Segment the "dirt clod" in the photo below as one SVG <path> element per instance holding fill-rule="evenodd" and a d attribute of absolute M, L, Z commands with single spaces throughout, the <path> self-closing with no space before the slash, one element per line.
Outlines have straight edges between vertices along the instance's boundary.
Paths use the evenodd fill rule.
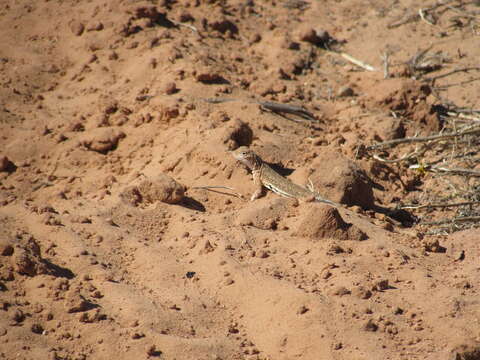
<path fill-rule="evenodd" d="M 0 237 L 0 255 L 5 256 L 10 256 L 13 254 L 14 250 L 13 243 L 9 240 L 6 238 L 4 238 Z"/>
<path fill-rule="evenodd" d="M 335 151 L 325 150 L 316 158 L 312 164 L 313 173 L 311 179 L 316 189 L 322 189 L 322 195 L 331 200 L 345 204 L 349 206 L 358 205 L 364 208 L 370 208 L 374 206 L 374 200 L 372 184 L 365 171 L 357 164 L 353 161 L 339 154 Z"/>
<path fill-rule="evenodd" d="M 35 240 L 29 240 L 25 243 L 21 243 L 15 246 L 13 253 L 11 257 L 11 263 L 15 272 L 23 275 L 34 276 L 38 274 L 46 273 L 46 265 L 40 255 L 40 248 Z"/>
<path fill-rule="evenodd" d="M 12 320 L 11 325 L 16 325 L 24 321 L 26 317 L 22 310 L 18 309 L 12 312 L 11 319 Z"/>
<path fill-rule="evenodd" d="M 7 171 L 8 171 L 8 169 L 11 165 L 12 164 L 8 157 L 4 155 L 0 154 L 0 172 Z"/>
<path fill-rule="evenodd" d="M 79 36 L 83 34 L 85 28 L 84 24 L 80 22 L 77 20 L 73 20 L 70 24 L 70 29 L 73 34 L 77 36 Z"/>
<path fill-rule="evenodd" d="M 220 84 L 225 82 L 226 80 L 221 75 L 217 73 L 207 72 L 202 72 L 196 75 L 196 77 L 197 81 L 207 84 Z"/>
<path fill-rule="evenodd" d="M 143 205 L 143 206 L 154 203 L 158 201 L 173 204 L 179 203 L 183 200 L 185 189 L 185 187 L 166 174 L 160 174 L 153 178 L 141 181 L 136 185 L 127 187 L 121 194 L 122 199 L 128 203 L 135 206 Z"/>
<path fill-rule="evenodd" d="M 327 205 L 307 204 L 305 207 L 296 231 L 296 235 L 306 237 L 313 240 L 317 240 L 329 238 L 341 240 L 365 240 L 368 236 L 354 225 L 345 222 L 342 218 L 337 209 Z"/>
<path fill-rule="evenodd" d="M 299 38 L 301 41 L 308 42 L 315 45 L 320 46 L 324 46 L 328 43 L 331 38 L 328 32 L 324 30 L 305 27 L 305 28 L 301 30 L 299 34 Z"/>
<path fill-rule="evenodd" d="M 370 319 L 364 324 L 363 329 L 366 331 L 372 332 L 376 332 L 378 329 L 379 328 L 375 321 L 374 321 L 371 319 Z"/>
<path fill-rule="evenodd" d="M 164 90 L 167 95 L 171 95 L 176 93 L 177 91 L 178 93 L 178 89 L 175 82 L 170 82 L 165 85 L 165 90 Z"/>
<path fill-rule="evenodd" d="M 99 129 L 94 129 L 83 135 L 81 140 L 81 144 L 85 146 L 89 150 L 105 154 L 110 151 L 116 148 L 120 140 L 126 136 L 122 130 L 114 128 L 97 128 Z"/>

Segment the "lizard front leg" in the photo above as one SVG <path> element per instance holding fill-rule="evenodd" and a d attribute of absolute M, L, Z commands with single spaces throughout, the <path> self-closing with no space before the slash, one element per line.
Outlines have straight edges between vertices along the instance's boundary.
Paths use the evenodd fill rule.
<path fill-rule="evenodd" d="M 263 195 L 263 186 L 261 180 L 261 175 L 260 171 L 256 170 L 252 171 L 254 186 L 255 184 L 255 191 L 252 195 L 251 197 L 251 201 L 253 201 L 259 198 Z"/>

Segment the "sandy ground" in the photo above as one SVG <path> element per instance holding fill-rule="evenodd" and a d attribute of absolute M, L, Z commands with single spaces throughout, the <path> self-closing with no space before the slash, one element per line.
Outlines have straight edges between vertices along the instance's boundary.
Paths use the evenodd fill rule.
<path fill-rule="evenodd" d="M 447 235 L 429 236 L 427 229 L 414 226 L 419 213 L 393 210 L 400 203 L 422 202 L 441 187 L 437 179 L 407 170 L 409 166 L 382 164 L 358 150 L 377 142 L 441 131 L 442 125 L 435 110 L 444 98 L 461 107 L 479 109 L 477 73 L 461 71 L 437 80 L 436 85 L 462 84 L 443 88 L 439 99 L 424 79 L 461 68 L 477 68 L 480 55 L 478 4 L 470 3 L 458 8 L 440 7 L 420 18 L 416 1 L 298 1 L 101 1 L 41 1 L 7 0 L 0 5 L 0 356 L 4 359 L 362 359 L 480 359 L 479 230 L 468 229 Z M 282 198 L 271 192 L 253 202 L 247 200 L 255 189 L 248 170 L 227 152 L 247 145 L 299 184 L 311 182 L 320 194 L 345 205 L 338 209 L 321 204 Z M 449 58 L 443 66 L 427 68 L 423 77 L 410 73 L 406 62 L 428 46 Z M 315 116 L 315 121 L 293 121 L 265 110 L 256 100 L 302 105 Z M 375 72 L 364 69 L 325 47 L 346 53 L 374 67 Z M 433 219 L 455 214 L 455 208 L 429 214 Z M 383 54 L 389 57 L 388 77 L 384 79 Z M 237 99 L 218 103 L 204 101 L 213 98 Z M 233 187 L 208 191 L 205 186 Z M 388 156 L 402 156 L 394 150 Z"/>

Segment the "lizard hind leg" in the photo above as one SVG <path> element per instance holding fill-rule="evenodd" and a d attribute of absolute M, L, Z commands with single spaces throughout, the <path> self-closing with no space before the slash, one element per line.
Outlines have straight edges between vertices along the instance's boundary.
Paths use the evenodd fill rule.
<path fill-rule="evenodd" d="M 250 200 L 253 201 L 259 198 L 264 194 L 263 189 L 263 188 L 261 189 L 257 189 L 252 195 Z"/>

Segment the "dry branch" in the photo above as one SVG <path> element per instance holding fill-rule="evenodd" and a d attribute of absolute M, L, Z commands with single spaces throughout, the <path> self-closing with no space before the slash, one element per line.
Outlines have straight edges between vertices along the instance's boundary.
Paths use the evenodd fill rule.
<path fill-rule="evenodd" d="M 436 225 L 449 224 L 453 224 L 467 222 L 480 222 L 480 216 L 467 216 L 463 217 L 458 217 L 450 219 L 444 219 L 436 221 L 424 222 L 419 223 L 419 225 Z"/>
<path fill-rule="evenodd" d="M 432 204 L 416 205 L 412 205 L 414 204 L 400 206 L 400 209 L 414 209 L 414 210 L 426 208 L 439 208 L 452 207 L 456 207 L 470 205 L 480 204 L 480 201 L 465 201 L 467 202 L 449 203 L 442 203 Z"/>
<path fill-rule="evenodd" d="M 361 61 L 355 58 L 350 55 L 343 52 L 341 52 L 337 54 L 339 54 L 345 59 L 358 66 L 368 71 L 376 71 L 377 69 L 372 66 Z"/>
<path fill-rule="evenodd" d="M 373 150 L 380 149 L 388 147 L 393 147 L 400 144 L 411 143 L 419 143 L 424 142 L 435 141 L 445 139 L 449 139 L 458 137 L 466 135 L 470 135 L 480 133 L 480 125 L 472 125 L 474 126 L 469 126 L 462 130 L 455 132 L 444 134 L 438 134 L 429 136 L 421 137 L 410 137 L 391 140 L 373 145 L 367 147 L 366 150 Z"/>
<path fill-rule="evenodd" d="M 425 170 L 430 170 L 431 172 L 442 173 L 446 173 L 454 175 L 469 176 L 476 177 L 480 177 L 480 171 L 473 170 L 460 168 L 453 168 L 453 169 L 442 167 L 436 166 L 432 166 L 431 169 L 427 169 Z"/>
<path fill-rule="evenodd" d="M 421 8 L 420 11 L 413 14 L 399 21 L 387 25 L 387 28 L 390 29 L 395 28 L 414 21 L 421 19 L 421 13 L 426 13 L 448 4 L 455 1 L 456 0 L 450 0 L 448 1 L 438 1 L 437 4 L 425 8 Z"/>
<path fill-rule="evenodd" d="M 178 26 L 182 26 L 187 28 L 193 31 L 194 32 L 199 33 L 197 28 L 195 26 L 179 22 L 172 20 L 168 20 L 171 22 L 175 25 Z"/>
<path fill-rule="evenodd" d="M 458 86 L 460 86 L 468 84 L 478 80 L 480 80 L 480 78 L 478 77 L 476 78 L 475 78 L 467 80 L 461 82 L 444 85 L 435 87 L 436 90 L 439 91 L 445 90 L 451 87 Z"/>
<path fill-rule="evenodd" d="M 285 113 L 292 114 L 300 117 L 306 120 L 312 121 L 316 121 L 314 114 L 313 114 L 301 106 L 280 103 L 268 101 L 261 101 L 253 99 L 227 98 L 206 98 L 202 101 L 213 104 L 218 104 L 227 102 L 238 101 L 244 101 L 248 103 L 258 104 L 262 109 L 270 111 L 276 114 L 280 114 Z M 292 120 L 294 119 L 286 118 Z"/>
<path fill-rule="evenodd" d="M 477 19 L 480 14 L 476 13 L 470 13 L 464 10 L 461 10 L 449 5 L 446 6 L 446 7 L 451 10 L 459 14 L 463 17 L 469 17 L 467 18 Z"/>
<path fill-rule="evenodd" d="M 400 158 L 394 159 L 385 159 L 376 154 L 373 155 L 373 158 L 378 161 L 385 163 L 396 163 L 411 159 L 412 158 L 416 157 L 421 154 L 420 153 L 419 151 L 414 151 L 414 152 L 406 154 Z"/>
<path fill-rule="evenodd" d="M 474 70 L 480 71 L 480 67 L 464 67 L 466 68 L 461 68 L 453 70 L 447 73 L 428 78 L 423 79 L 426 81 L 430 81 L 434 82 L 439 79 L 446 77 L 459 72 L 466 72 Z"/>
<path fill-rule="evenodd" d="M 386 79 L 390 77 L 389 70 L 389 56 L 388 52 L 383 52 L 385 53 L 381 56 L 383 63 L 384 79 Z"/>

